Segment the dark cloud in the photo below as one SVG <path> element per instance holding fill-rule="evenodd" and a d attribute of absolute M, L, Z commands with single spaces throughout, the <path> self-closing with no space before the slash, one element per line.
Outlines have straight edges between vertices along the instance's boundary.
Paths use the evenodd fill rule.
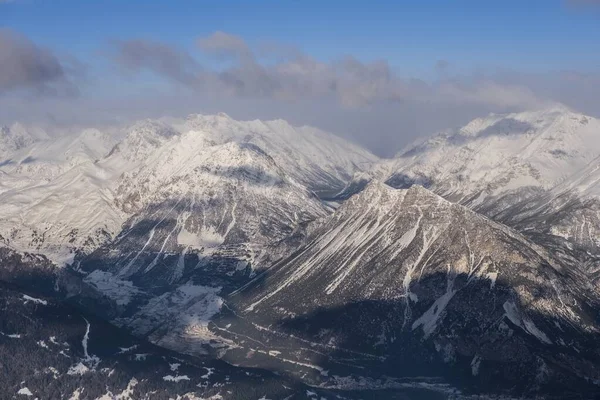
<path fill-rule="evenodd" d="M 71 95 L 77 93 L 77 88 L 70 80 L 70 73 L 75 72 L 77 65 L 65 66 L 58 57 L 50 51 L 36 45 L 24 37 L 6 29 L 0 29 L 0 93 L 19 90 L 34 90 L 39 93 L 62 95 Z"/>
<path fill-rule="evenodd" d="M 250 60 L 254 58 L 252 52 L 244 40 L 238 36 L 220 31 L 217 31 L 207 37 L 201 38 L 197 41 L 199 48 L 208 53 L 222 59 L 227 59 Z"/>
<path fill-rule="evenodd" d="M 185 85 L 198 86 L 202 68 L 189 53 L 184 51 L 162 43 L 153 42 L 142 40 L 127 40 L 125 41 L 116 41 L 112 43 L 114 50 L 114 59 L 119 65 L 132 72 L 139 72 L 143 70 L 149 70 L 159 75 L 167 78 L 171 80 Z"/>
<path fill-rule="evenodd" d="M 447 60 L 439 59 L 441 60 L 436 61 L 435 66 L 436 71 L 440 72 L 444 72 L 449 68 L 450 64 Z"/>

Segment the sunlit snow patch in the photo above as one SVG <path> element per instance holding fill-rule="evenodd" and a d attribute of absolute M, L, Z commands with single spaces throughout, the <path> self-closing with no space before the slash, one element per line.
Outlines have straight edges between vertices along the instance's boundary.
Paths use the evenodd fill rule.
<path fill-rule="evenodd" d="M 121 279 L 108 272 L 99 270 L 95 270 L 84 278 L 84 282 L 88 283 L 96 287 L 101 292 L 113 300 L 119 305 L 127 305 L 135 295 L 141 292 L 129 281 Z"/>
<path fill-rule="evenodd" d="M 17 392 L 17 394 L 22 395 L 29 396 L 33 396 L 33 393 L 26 387 L 22 388 Z"/>
<path fill-rule="evenodd" d="M 534 336 L 544 343 L 551 344 L 552 342 L 545 333 L 540 330 L 534 323 L 534 322 L 527 317 L 521 314 L 518 309 L 514 302 L 510 301 L 506 301 L 503 306 L 505 312 L 505 316 L 515 325 L 519 327 L 528 333 Z"/>
<path fill-rule="evenodd" d="M 221 235 L 212 227 L 205 228 L 197 233 L 191 232 L 182 227 L 177 237 L 177 242 L 179 245 L 191 247 L 192 249 L 199 250 L 204 250 L 204 254 L 212 254 L 216 248 L 222 244 L 225 238 Z"/>
<path fill-rule="evenodd" d="M 85 365 L 81 362 L 78 363 L 70 367 L 67 372 L 68 375 L 82 375 L 88 372 L 89 372 L 90 369 Z"/>
<path fill-rule="evenodd" d="M 176 376 L 168 375 L 163 377 L 163 380 L 167 381 L 178 382 L 184 380 L 190 380 L 188 376 L 186 375 Z"/>
<path fill-rule="evenodd" d="M 24 304 L 27 304 L 28 302 L 32 302 L 36 304 L 46 305 L 49 303 L 45 300 L 44 300 L 36 298 L 23 294 L 22 298 L 24 299 Z"/>

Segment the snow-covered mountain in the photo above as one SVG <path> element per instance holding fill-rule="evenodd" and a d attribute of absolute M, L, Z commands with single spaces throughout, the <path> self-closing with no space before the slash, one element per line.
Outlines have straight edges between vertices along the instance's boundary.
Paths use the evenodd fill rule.
<path fill-rule="evenodd" d="M 28 180 L 43 181 L 49 181 L 78 165 L 93 162 L 105 156 L 111 148 L 115 145 L 116 141 L 110 134 L 102 132 L 96 129 L 86 129 L 76 135 L 72 135 L 34 140 L 26 146 L 19 147 L 5 156 L 3 171 L 10 175 L 22 178 L 24 183 Z"/>
<path fill-rule="evenodd" d="M 26 147 L 37 141 L 48 139 L 48 134 L 42 129 L 38 127 L 29 127 L 19 123 L 15 123 L 10 126 L 0 126 L 0 157 L 5 157 L 10 154 Z M 7 160 L 3 160 L 5 163 Z"/>
<path fill-rule="evenodd" d="M 31 143 L 4 155 L 4 160 L 0 164 L 0 202 L 4 205 L 0 210 L 0 241 L 21 251 L 42 252 L 61 264 L 72 260 L 75 249 L 89 250 L 106 240 L 125 218 L 125 214 L 111 204 L 115 202 L 110 189 L 109 175 L 95 163 L 114 146 L 114 138 L 95 129 L 87 129 L 74 136 L 52 137 L 32 139 Z"/>
<path fill-rule="evenodd" d="M 199 357 L 220 357 L 232 364 L 273 370 L 303 388 L 306 383 L 343 397 L 427 396 L 461 399 L 465 392 L 515 395 L 596 396 L 600 380 L 598 343 L 600 299 L 600 227 L 600 156 L 600 121 L 562 108 L 485 117 L 412 146 L 392 160 L 379 160 L 367 151 L 312 127 L 292 127 L 284 121 L 236 121 L 225 114 L 139 121 L 115 133 L 90 129 L 58 137 L 21 125 L 2 130 L 0 160 L 0 280 L 67 301 L 161 347 Z M 316 390 L 306 389 L 306 397 L 315 398 Z"/>
<path fill-rule="evenodd" d="M 326 215 L 327 210 L 314 194 L 288 177 L 267 154 L 253 144 L 229 142 L 221 145 L 213 145 L 201 152 L 191 152 L 191 158 L 175 169 L 169 162 L 157 163 L 150 157 L 148 163 L 131 175 L 125 175 L 117 192 L 116 203 L 133 214 L 118 237 L 78 261 L 78 271 L 85 273 L 84 281 L 112 299 L 118 306 L 119 323 L 139 334 L 153 333 L 156 343 L 168 340 L 158 336 L 158 329 L 174 318 L 177 326 L 164 330 L 165 334 L 182 336 L 191 320 L 198 319 L 200 325 L 220 309 L 221 300 L 216 294 L 230 290 L 235 281 L 252 274 L 253 269 L 266 267 L 260 263 L 269 245 L 283 239 L 307 222 Z M 190 150 L 191 142 L 164 148 L 159 159 L 182 159 L 180 152 Z M 198 304 L 214 310 L 207 315 L 200 310 Z"/>
<path fill-rule="evenodd" d="M 600 154 L 600 120 L 560 108 L 553 108 L 540 111 L 503 115 L 494 115 L 476 119 L 458 130 L 446 132 L 406 149 L 395 158 L 381 166 L 379 172 L 393 187 L 401 187 L 416 183 L 429 187 L 443 196 L 465 204 L 473 208 L 526 188 L 550 189 L 582 169 Z"/>
<path fill-rule="evenodd" d="M 547 196 L 543 197 L 537 204 L 541 203 L 533 214 L 540 215 L 554 215 L 550 223 L 546 223 L 546 228 L 554 235 L 563 237 L 568 240 L 584 247 L 599 255 L 600 239 L 600 157 L 598 157 L 585 168 L 572 176 L 567 180 L 550 191 Z M 541 202 L 548 200 L 545 204 Z M 538 230 L 544 229 L 540 226 Z"/>
<path fill-rule="evenodd" d="M 182 350 L 187 336 L 205 341 L 202 335 L 209 318 L 221 309 L 223 294 L 236 288 L 258 269 L 267 267 L 273 259 L 285 255 L 278 243 L 292 234 L 302 235 L 306 223 L 327 215 L 331 210 L 314 192 L 327 193 L 338 191 L 356 172 L 369 168 L 377 158 L 366 151 L 324 132 L 309 127 L 295 128 L 283 121 L 260 121 L 238 122 L 222 114 L 213 116 L 193 115 L 184 120 L 144 120 L 129 126 L 115 146 L 107 146 L 106 135 L 90 135 L 98 144 L 85 147 L 91 131 L 83 132 L 73 143 L 38 141 L 12 154 L 17 164 L 4 166 L 3 172 L 19 181 L 1 195 L 10 206 L 3 210 L 0 226 L 3 241 L 16 250 L 41 252 L 57 263 L 72 263 L 80 284 L 63 283 L 73 298 L 90 305 L 89 296 L 103 298 L 100 312 L 122 326 L 159 344 Z M 51 163 L 60 172 L 42 174 Z M 72 158 L 72 149 L 79 149 L 80 158 Z M 30 163 L 25 168 L 22 161 L 31 155 Z M 91 146 L 97 153 L 86 152 Z M 39 150 L 49 148 L 49 155 Z"/>
<path fill-rule="evenodd" d="M 587 270 L 590 278 L 597 282 L 600 277 L 600 196 L 597 185 L 600 180 L 599 162 L 597 158 L 586 167 L 550 190 L 542 192 L 525 200 L 505 204 L 503 208 L 495 210 L 490 216 L 496 220 L 516 228 L 538 243 L 553 251 L 572 264 L 580 266 Z"/>
<path fill-rule="evenodd" d="M 0 200 L 5 205 L 0 212 L 0 240 L 18 250 L 43 252 L 59 264 L 70 263 L 77 252 L 88 253 L 115 237 L 121 230 L 124 223 L 146 206 L 193 195 L 190 186 L 202 189 L 202 194 L 192 199 L 199 207 L 222 188 L 209 186 L 235 180 L 251 182 L 257 196 L 280 196 L 277 201 L 294 203 L 295 199 L 304 212 L 322 212 L 320 202 L 308 191 L 319 190 L 326 192 L 339 190 L 357 171 L 368 169 L 378 159 L 367 151 L 324 132 L 309 127 L 295 128 L 282 121 L 236 121 L 223 114 L 212 116 L 193 115 L 185 120 L 139 121 L 114 136 L 90 128 L 75 135 L 53 138 L 32 134 L 22 126 L 2 130 L 3 153 L 0 162 Z M 271 183 L 276 189 L 287 184 L 292 189 L 269 193 Z M 296 219 L 292 212 L 282 219 Z M 233 207 L 233 202 L 229 202 L 223 207 Z M 237 192 L 234 184 L 230 183 L 233 192 Z M 194 181 L 202 174 L 201 182 Z"/>
<path fill-rule="evenodd" d="M 397 188 L 407 188 L 414 184 L 422 185 L 447 199 L 467 206 L 493 219 L 518 229 L 546 245 L 561 236 L 572 246 L 582 246 L 589 250 L 600 245 L 600 239 L 595 228 L 600 223 L 595 210 L 599 210 L 596 183 L 600 178 L 597 166 L 600 158 L 600 123 L 598 119 L 574 112 L 561 106 L 539 111 L 490 116 L 476 119 L 462 128 L 445 132 L 407 147 L 393 159 L 382 161 L 367 172 L 359 172 L 339 195 L 338 199 L 344 199 L 361 190 L 372 179 L 382 180 Z"/>
<path fill-rule="evenodd" d="M 573 176 L 600 155 L 600 120 L 559 107 L 537 111 L 508 114 L 494 114 L 473 120 L 462 128 L 447 131 L 408 146 L 391 160 L 384 160 L 367 173 L 358 173 L 349 187 L 357 185 L 374 177 L 386 181 L 394 187 L 403 188 L 416 183 L 428 188 L 448 199 L 476 209 L 487 204 L 501 204 L 503 197 L 523 198 L 543 190 L 549 190 Z"/>
<path fill-rule="evenodd" d="M 266 252 L 269 246 L 282 240 L 308 222 L 327 215 L 327 209 L 315 194 L 289 176 L 270 155 L 253 143 L 230 141 L 215 143 L 201 132 L 191 131 L 173 138 L 145 157 L 135 169 L 123 174 L 115 191 L 115 202 L 118 207 L 131 215 L 118 236 L 78 262 L 78 271 L 85 274 L 84 281 L 116 303 L 115 321 L 141 335 L 151 335 L 152 341 L 177 349 L 184 345 L 186 337 L 197 335 L 203 345 L 202 333 L 209 318 L 221 309 L 222 300 L 218 294 L 232 290 L 238 281 L 246 279 L 255 269 L 268 266 L 261 260 L 272 255 Z M 144 148 L 138 143 L 130 148 L 127 140 L 99 164 L 117 165 L 137 158 L 127 150 Z M 191 323 L 198 326 L 200 333 L 189 332 Z"/>
<path fill-rule="evenodd" d="M 220 134 L 223 141 L 230 140 L 254 144 L 262 149 L 274 159 L 277 164 L 281 166 L 290 177 L 314 191 L 330 192 L 336 189 L 341 189 L 351 178 L 355 172 L 368 170 L 378 159 L 374 155 L 360 147 L 331 134 L 309 126 L 295 127 L 283 120 L 265 121 L 258 120 L 243 122 L 235 121 L 225 114 L 221 113 L 214 116 L 207 116 L 195 115 L 189 117 L 185 124 L 191 128 Z"/>

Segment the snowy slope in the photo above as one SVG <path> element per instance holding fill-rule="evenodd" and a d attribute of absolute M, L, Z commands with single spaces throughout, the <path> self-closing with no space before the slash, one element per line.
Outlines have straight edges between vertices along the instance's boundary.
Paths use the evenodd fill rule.
<path fill-rule="evenodd" d="M 105 156 L 115 143 L 113 138 L 97 130 L 89 129 L 72 136 L 36 139 L 27 145 L 13 150 L 0 168 L 1 183 L 0 188 L 0 200 L 4 206 L 0 210 L 0 234 L 2 242 L 22 251 L 43 252 L 58 263 L 68 262 L 73 259 L 75 249 L 90 250 L 101 243 L 122 224 L 125 215 L 115 207 L 108 179 L 110 175 L 96 164 L 97 160 Z"/>
<path fill-rule="evenodd" d="M 185 127 L 192 129 L 211 133 L 211 139 L 224 141 L 231 140 L 246 143 L 255 144 L 271 156 L 286 172 L 292 178 L 313 190 L 326 192 L 343 187 L 351 178 L 354 173 L 368 169 L 379 159 L 366 150 L 329 133 L 307 126 L 295 127 L 283 120 L 265 121 L 256 120 L 252 121 L 236 121 L 222 113 L 214 116 L 192 115 L 187 119 Z"/>
<path fill-rule="evenodd" d="M 528 235 L 538 242 L 560 253 L 565 253 L 579 264 L 586 265 L 594 278 L 598 278 L 600 258 L 600 158 L 596 158 L 583 169 L 577 172 L 550 190 L 544 191 L 523 201 L 518 201 L 496 210 L 490 216 L 497 220 L 514 227 Z"/>
<path fill-rule="evenodd" d="M 220 291 L 226 292 L 258 268 L 266 267 L 261 261 L 269 245 L 285 238 L 304 223 L 326 215 L 328 211 L 314 194 L 288 177 L 269 155 L 253 144 L 232 142 L 221 144 L 207 145 L 203 136 L 191 131 L 160 147 L 137 168 L 123 175 L 117 188 L 115 204 L 132 215 L 118 236 L 78 262 L 78 271 L 85 273 L 84 281 L 114 301 L 119 310 L 114 321 L 140 335 L 148 335 L 153 342 L 181 351 L 189 348 L 201 353 L 207 339 L 203 336 L 209 318 L 220 309 Z M 122 157 L 117 151 L 101 163 L 112 164 L 115 157 Z M 129 311 L 127 318 L 120 315 L 123 310 Z"/>
<path fill-rule="evenodd" d="M 578 171 L 572 175 L 566 180 L 552 189 L 551 191 L 554 196 L 558 196 L 565 193 L 570 193 L 586 198 L 600 198 L 600 156 L 594 159 L 584 168 Z"/>
<path fill-rule="evenodd" d="M 8 160 L 6 156 L 10 156 L 13 152 L 24 148 L 38 141 L 41 141 L 48 138 L 48 134 L 42 129 L 38 127 L 26 126 L 20 123 L 16 123 L 10 126 L 0 126 L 0 157 L 3 158 L 0 162 L 4 163 Z"/>
<path fill-rule="evenodd" d="M 268 209 L 271 218 L 303 221 L 302 213 L 322 213 L 322 207 L 308 190 L 336 191 L 357 171 L 368 168 L 377 159 L 372 154 L 331 135 L 309 127 L 295 128 L 282 121 L 263 122 L 255 121 L 239 122 L 222 114 L 213 116 L 194 115 L 184 120 L 144 120 L 133 124 L 114 136 L 91 128 L 72 135 L 51 138 L 18 125 L 3 129 L 0 144 L 0 195 L 4 206 L 0 212 L 0 233 L 3 242 L 23 251 L 43 252 L 59 263 L 69 262 L 78 251 L 88 253 L 120 232 L 122 225 L 145 207 L 190 196 L 187 200 L 206 207 L 212 192 L 223 190 L 223 182 L 228 182 L 230 192 L 236 192 L 235 180 L 244 174 L 243 181 L 252 183 L 255 196 L 277 197 L 280 204 L 297 201 L 298 216 L 284 207 L 279 210 Z M 221 216 L 236 203 L 222 198 Z M 204 191 L 193 199 L 193 190 Z M 294 188 L 281 190 L 282 184 Z M 258 228 L 249 226 L 247 234 Z M 115 145 L 115 137 L 123 138 Z"/>
<path fill-rule="evenodd" d="M 122 209 L 132 215 L 117 239 L 90 256 L 91 259 L 104 258 L 112 272 L 125 277 L 158 272 L 167 281 L 177 281 L 184 272 L 184 259 L 194 253 L 209 256 L 225 252 L 247 262 L 253 262 L 253 254 L 263 246 L 282 239 L 300 224 L 325 215 L 326 210 L 317 197 L 305 188 L 288 178 L 271 157 L 253 145 L 232 142 L 205 147 L 196 134 L 179 138 L 172 146 L 163 146 L 139 168 L 123 175 L 117 188 L 115 203 Z M 104 252 L 117 255 L 119 263 L 107 256 L 100 256 Z M 153 271 L 158 262 L 162 267 Z M 112 163 L 112 156 L 104 161 Z"/>
<path fill-rule="evenodd" d="M 77 251 L 90 251 L 108 239 L 118 230 L 125 219 L 127 215 L 114 206 L 114 199 L 110 188 L 104 186 L 103 172 L 91 163 L 79 164 L 50 182 L 37 182 L 18 189 L 10 190 L 0 194 L 0 200 L 3 204 L 0 213 L 0 234 L 3 242 L 20 251 L 43 253 L 59 264 L 71 262 Z"/>
<path fill-rule="evenodd" d="M 582 169 L 600 154 L 600 122 L 596 119 L 561 108 L 553 108 L 547 110 L 504 115 L 494 115 L 474 120 L 459 130 L 447 132 L 408 148 L 392 160 L 378 167 L 375 173 L 395 187 L 405 187 L 413 183 L 419 183 L 430 188 L 440 195 L 475 208 L 509 194 L 528 196 L 524 189 L 546 190 L 554 187 Z"/>
<path fill-rule="evenodd" d="M 44 140 L 37 140 L 28 145 L 15 150 L 10 153 L 10 159 L 5 160 L 5 164 L 1 167 L 4 172 L 24 179 L 41 180 L 49 180 L 61 174 L 82 163 L 93 162 L 105 156 L 116 143 L 111 136 L 96 129 L 86 129 L 75 135 L 49 138 Z"/>

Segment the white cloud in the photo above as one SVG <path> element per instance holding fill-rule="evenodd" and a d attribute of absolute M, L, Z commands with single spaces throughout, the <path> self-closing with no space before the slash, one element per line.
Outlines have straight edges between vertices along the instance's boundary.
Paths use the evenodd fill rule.
<path fill-rule="evenodd" d="M 398 103 L 410 101 L 429 102 L 445 102 L 461 104 L 475 103 L 498 107 L 536 107 L 543 103 L 530 89 L 513 84 L 505 85 L 489 80 L 470 79 L 458 82 L 448 80 L 442 83 L 428 84 L 418 80 L 402 78 L 393 72 L 385 60 L 366 63 L 351 56 L 347 56 L 332 62 L 323 62 L 288 46 L 270 46 L 270 52 L 254 52 L 242 38 L 222 32 L 216 32 L 209 36 L 198 40 L 199 48 L 208 55 L 231 61 L 226 69 L 210 69 L 196 62 L 194 55 L 164 44 L 135 40 L 117 42 L 115 48 L 115 60 L 128 69 L 137 71 L 147 70 L 197 91 L 244 98 L 260 98 L 294 102 L 303 100 L 330 99 L 345 107 L 354 108 L 380 104 Z M 261 58 L 264 54 L 275 55 L 275 62 L 264 62 Z M 439 61 L 434 68 L 447 70 L 449 64 L 445 61 Z"/>

